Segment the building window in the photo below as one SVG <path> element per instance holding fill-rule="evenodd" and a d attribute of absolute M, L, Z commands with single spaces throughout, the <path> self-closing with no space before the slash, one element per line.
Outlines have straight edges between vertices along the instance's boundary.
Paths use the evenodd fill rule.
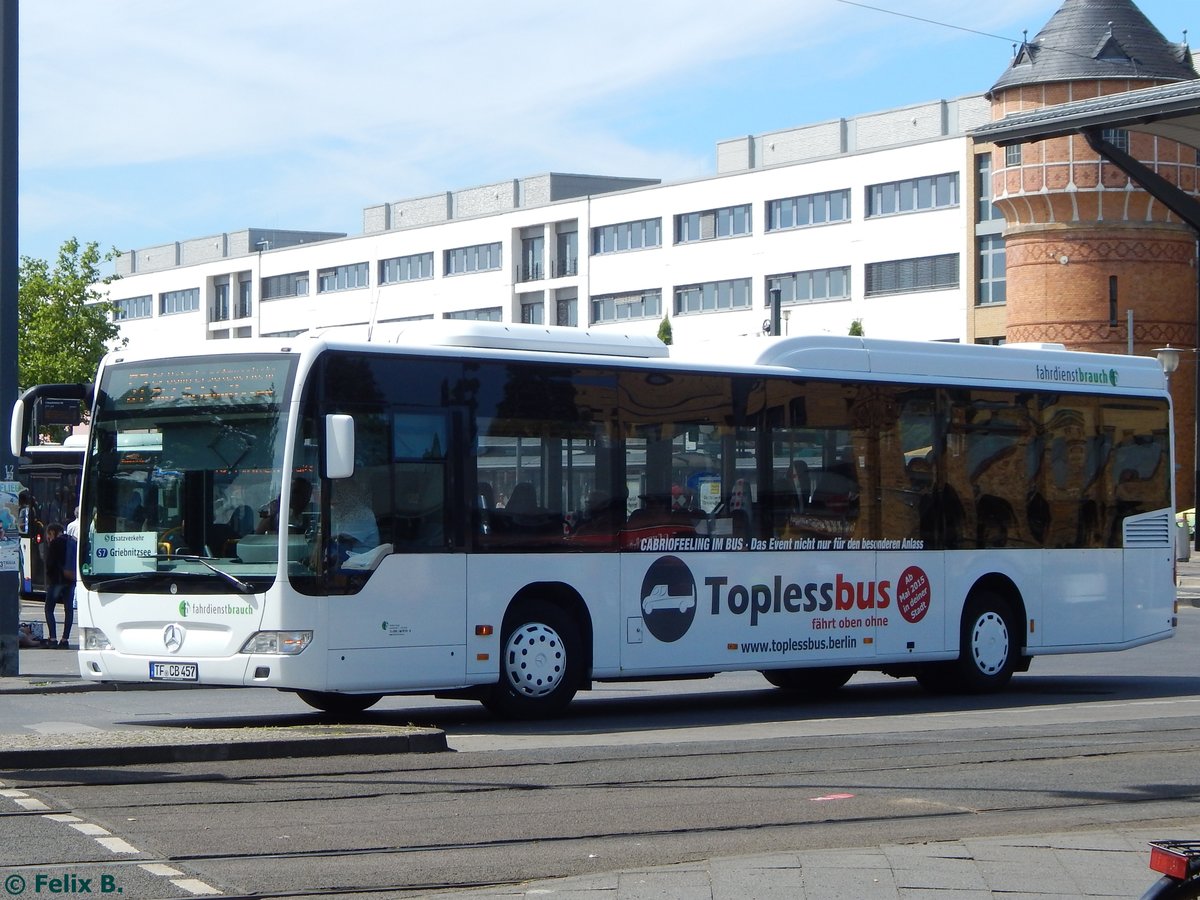
<path fill-rule="evenodd" d="M 675 216 L 675 243 L 686 243 L 732 237 L 750 235 L 752 228 L 751 204 L 745 204 L 704 211 L 683 214 Z"/>
<path fill-rule="evenodd" d="M 431 320 L 436 317 L 432 314 L 422 314 L 420 315 L 379 319 L 380 323 L 406 322 Z"/>
<path fill-rule="evenodd" d="M 635 319 L 658 318 L 661 314 L 661 291 L 657 290 L 592 296 L 591 301 L 591 322 L 595 324 Z"/>
<path fill-rule="evenodd" d="M 522 239 L 522 260 L 517 273 L 517 282 L 523 282 L 541 280 L 543 275 L 544 236 L 536 235 Z"/>
<path fill-rule="evenodd" d="M 868 297 L 931 290 L 951 289 L 959 287 L 959 254 L 946 254 L 936 256 L 889 261 L 866 264 L 864 273 L 865 287 L 864 295 Z"/>
<path fill-rule="evenodd" d="M 592 229 L 592 255 L 661 247 L 661 218 L 653 218 L 610 225 L 599 226 Z"/>
<path fill-rule="evenodd" d="M 493 321 L 497 322 L 502 321 L 502 309 L 499 307 L 492 307 L 469 310 L 465 310 L 445 313 L 443 317 L 447 319 L 466 320 Z"/>
<path fill-rule="evenodd" d="M 318 270 L 318 281 L 317 294 L 369 287 L 368 262 L 363 262 L 355 264 L 345 265 Z"/>
<path fill-rule="evenodd" d="M 974 343 L 978 345 L 1001 346 L 1007 341 L 1004 336 L 993 336 L 991 337 L 976 337 Z"/>
<path fill-rule="evenodd" d="M 767 201 L 766 208 L 767 222 L 766 227 L 768 231 L 783 230 L 837 222 L 849 221 L 850 215 L 849 188 L 830 192 L 812 194 Z"/>
<path fill-rule="evenodd" d="M 574 288 L 556 293 L 555 306 L 555 324 L 560 326 L 573 327 L 578 327 L 578 307 L 577 296 Z"/>
<path fill-rule="evenodd" d="M 564 277 L 573 276 L 578 273 L 578 231 L 570 231 L 557 234 L 557 254 L 554 263 L 553 277 Z"/>
<path fill-rule="evenodd" d="M 751 279 L 743 278 L 676 287 L 675 291 L 674 314 L 681 315 L 720 311 L 751 307 Z"/>
<path fill-rule="evenodd" d="M 454 275 L 501 269 L 502 263 L 501 242 L 476 245 L 444 251 L 444 275 Z"/>
<path fill-rule="evenodd" d="M 211 311 L 210 322 L 227 321 L 230 317 L 230 288 L 227 278 L 222 281 L 214 284 L 214 290 L 213 307 Z"/>
<path fill-rule="evenodd" d="M 851 297 L 850 266 L 802 271 L 767 277 L 767 299 L 773 295 L 770 293 L 778 289 L 781 303 L 794 305 L 832 300 L 847 300 Z"/>
<path fill-rule="evenodd" d="M 113 317 L 115 321 L 122 321 L 143 318 L 148 318 L 152 316 L 153 308 L 151 294 L 136 297 L 123 299 L 115 301 Z"/>
<path fill-rule="evenodd" d="M 295 337 L 304 333 L 308 329 L 297 329 L 295 330 L 285 330 L 263 333 L 259 336 L 266 338 L 286 338 Z"/>
<path fill-rule="evenodd" d="M 1005 147 L 1005 167 L 1016 167 L 1021 165 L 1022 161 L 1022 148 L 1020 144 L 1016 144 Z"/>
<path fill-rule="evenodd" d="M 976 296 L 976 305 L 1004 303 L 1006 299 L 1006 270 L 1005 241 L 1003 235 L 996 234 L 977 237 L 978 267 L 978 280 Z"/>
<path fill-rule="evenodd" d="M 991 153 L 984 153 L 975 155 L 975 169 L 977 212 L 977 222 L 995 221 L 1004 219 L 1003 215 L 992 202 L 991 161 Z"/>
<path fill-rule="evenodd" d="M 159 295 L 159 315 L 167 315 L 199 310 L 199 288 L 188 289 L 166 292 Z"/>
<path fill-rule="evenodd" d="M 958 173 L 946 173 L 938 175 L 870 185 L 866 191 L 867 206 L 866 213 L 867 217 L 883 216 L 958 206 Z"/>
<path fill-rule="evenodd" d="M 245 273 L 239 276 L 238 289 L 238 302 L 236 314 L 236 318 L 249 318 L 252 314 L 252 284 L 249 273 Z"/>
<path fill-rule="evenodd" d="M 1110 144 L 1117 149 L 1126 153 L 1129 153 L 1129 134 L 1128 130 L 1119 128 L 1107 128 L 1102 130 L 1102 140 Z"/>
<path fill-rule="evenodd" d="M 433 252 L 423 253 L 386 259 L 379 261 L 379 270 L 378 283 L 382 285 L 410 281 L 433 279 Z"/>
<path fill-rule="evenodd" d="M 268 277 L 262 279 L 260 296 L 262 301 L 266 301 L 296 296 L 307 296 L 309 289 L 309 273 L 306 271 Z"/>
<path fill-rule="evenodd" d="M 520 295 L 520 302 L 521 322 L 527 324 L 545 324 L 545 317 L 544 312 L 545 308 L 544 297 L 541 292 Z"/>

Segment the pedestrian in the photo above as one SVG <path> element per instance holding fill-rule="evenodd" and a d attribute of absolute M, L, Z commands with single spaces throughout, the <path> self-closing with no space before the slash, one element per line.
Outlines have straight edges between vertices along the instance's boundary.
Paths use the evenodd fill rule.
<path fill-rule="evenodd" d="M 73 601 L 75 569 L 75 562 L 71 555 L 72 542 L 64 533 L 61 525 L 56 522 L 47 526 L 46 531 L 48 542 L 46 558 L 46 578 L 47 588 L 45 606 L 46 623 L 49 637 L 43 646 L 69 649 L 69 639 L 74 617 Z M 64 607 L 64 624 L 62 640 L 58 640 L 55 608 L 60 602 Z"/>

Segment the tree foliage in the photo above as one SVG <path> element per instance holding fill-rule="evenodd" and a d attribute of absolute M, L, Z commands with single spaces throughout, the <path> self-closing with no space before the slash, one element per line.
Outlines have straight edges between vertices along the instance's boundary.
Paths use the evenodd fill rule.
<path fill-rule="evenodd" d="M 18 334 L 18 382 L 23 389 L 42 383 L 64 383 L 93 381 L 101 356 L 112 346 L 124 346 L 127 340 L 119 340 L 120 328 L 111 318 L 112 306 L 94 286 L 109 283 L 116 276 L 102 277 L 98 265 L 116 259 L 115 249 L 102 256 L 95 241 L 83 245 L 74 237 L 63 242 L 54 266 L 42 259 L 22 256 L 19 267 Z"/>
<path fill-rule="evenodd" d="M 668 317 L 665 314 L 659 326 L 657 336 L 665 345 L 671 345 L 673 341 L 672 327 Z"/>
<path fill-rule="evenodd" d="M 851 336 L 864 336 L 865 334 L 863 327 L 861 318 L 855 318 L 851 323 L 848 334 Z"/>

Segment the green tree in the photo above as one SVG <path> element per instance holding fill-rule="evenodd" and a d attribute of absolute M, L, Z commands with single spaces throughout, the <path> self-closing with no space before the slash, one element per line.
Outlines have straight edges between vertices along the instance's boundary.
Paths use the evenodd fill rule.
<path fill-rule="evenodd" d="M 668 316 L 664 315 L 663 319 L 660 324 L 657 335 L 660 340 L 666 345 L 671 345 L 673 341 L 672 327 Z"/>
<path fill-rule="evenodd" d="M 121 330 L 111 317 L 113 307 L 95 286 L 111 282 L 116 276 L 102 277 L 98 265 L 116 258 L 118 254 L 114 249 L 102 256 L 95 241 L 81 245 L 75 237 L 62 242 L 56 263 L 30 257 L 22 257 L 19 265 L 18 336 L 18 381 L 23 389 L 42 383 L 84 382 L 93 380 L 101 357 L 110 346 L 125 346 L 127 339 L 118 340 Z"/>
<path fill-rule="evenodd" d="M 864 336 L 865 334 L 863 327 L 861 318 L 856 318 L 851 322 L 848 334 L 851 336 Z"/>

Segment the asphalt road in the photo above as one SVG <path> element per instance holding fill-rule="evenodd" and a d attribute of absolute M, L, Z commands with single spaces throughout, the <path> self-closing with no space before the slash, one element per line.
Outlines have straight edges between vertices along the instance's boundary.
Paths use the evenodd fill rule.
<path fill-rule="evenodd" d="M 392 897 L 509 884 L 529 879 L 794 848 L 865 847 L 882 843 L 1195 821 L 1200 769 L 1200 610 L 1184 609 L 1177 639 L 1123 653 L 1041 659 L 1004 694 L 983 698 L 933 698 L 906 681 L 859 679 L 827 703 L 797 703 L 748 675 L 686 683 L 614 686 L 585 696 L 561 722 L 529 724 L 496 723 L 475 706 L 395 697 L 366 719 L 442 726 L 455 753 L 258 760 L 3 773 L 0 780 L 48 808 L 22 815 L 0 806 L 0 846 L 14 871 L 48 871 L 112 878 L 128 897 L 189 896 L 188 879 L 232 896 L 325 894 L 334 891 Z M 13 716 L 71 727 L 172 728 L 289 721 L 302 709 L 294 698 L 240 691 L 234 708 L 226 692 L 144 691 L 0 698 L 6 730 Z M 119 853 L 95 847 L 98 839 L 121 841 L 134 852 Z M 154 866 L 167 866 L 180 875 L 164 882 Z M 99 827 L 106 836 L 89 836 L 76 825 Z M 48 810 L 77 820 L 65 822 L 43 815 Z"/>

